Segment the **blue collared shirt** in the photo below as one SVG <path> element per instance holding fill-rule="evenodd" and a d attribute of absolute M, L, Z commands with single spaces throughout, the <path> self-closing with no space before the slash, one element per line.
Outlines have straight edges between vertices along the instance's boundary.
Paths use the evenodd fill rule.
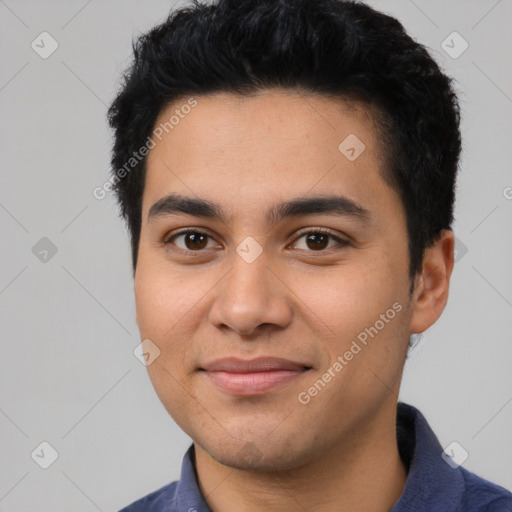
<path fill-rule="evenodd" d="M 399 403 L 397 414 L 397 436 L 400 455 L 408 471 L 408 475 L 403 493 L 390 512 L 512 512 L 512 493 L 503 488 L 484 479 L 453 463 L 449 465 L 441 455 L 443 450 L 437 438 L 424 417 L 417 409 L 404 403 Z M 199 488 L 194 463 L 194 444 L 187 451 L 183 459 L 180 480 L 166 485 L 124 508 L 119 512 L 211 512 Z"/>

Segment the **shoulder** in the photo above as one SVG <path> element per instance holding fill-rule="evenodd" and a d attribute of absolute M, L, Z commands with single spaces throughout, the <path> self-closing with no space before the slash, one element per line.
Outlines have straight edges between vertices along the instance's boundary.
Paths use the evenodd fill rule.
<path fill-rule="evenodd" d="M 485 479 L 463 468 L 459 467 L 464 480 L 465 488 L 463 496 L 463 510 L 475 512 L 512 512 L 512 493 L 504 488 Z"/>
<path fill-rule="evenodd" d="M 172 482 L 135 501 L 129 505 L 121 509 L 119 512 L 170 512 L 175 509 L 171 507 L 175 500 L 176 487 L 178 482 Z"/>

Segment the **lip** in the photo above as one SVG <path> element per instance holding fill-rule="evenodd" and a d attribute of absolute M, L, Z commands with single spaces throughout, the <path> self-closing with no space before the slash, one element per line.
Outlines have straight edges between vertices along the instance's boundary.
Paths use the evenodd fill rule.
<path fill-rule="evenodd" d="M 233 395 L 242 396 L 260 395 L 301 376 L 309 370 L 312 366 L 280 358 L 268 357 L 262 357 L 251 360 L 243 360 L 235 358 L 226 358 L 213 361 L 200 368 L 211 382 L 220 389 Z"/>

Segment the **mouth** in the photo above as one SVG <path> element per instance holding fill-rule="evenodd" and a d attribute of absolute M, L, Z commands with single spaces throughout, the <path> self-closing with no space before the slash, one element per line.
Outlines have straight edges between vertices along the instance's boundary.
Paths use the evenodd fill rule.
<path fill-rule="evenodd" d="M 208 378 L 211 383 L 221 390 L 235 396 L 248 396 L 261 395 L 292 381 L 306 374 L 312 367 L 308 365 L 280 358 L 265 357 L 251 360 L 244 360 L 233 358 L 220 359 L 212 362 L 199 369 Z"/>

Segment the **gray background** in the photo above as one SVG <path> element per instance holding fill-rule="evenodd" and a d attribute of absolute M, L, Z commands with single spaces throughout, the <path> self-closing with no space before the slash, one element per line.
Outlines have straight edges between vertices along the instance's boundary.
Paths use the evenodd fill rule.
<path fill-rule="evenodd" d="M 0 217 L 1 233 L 0 304 L 2 335 L 0 381 L 0 511 L 113 511 L 179 477 L 181 459 L 191 440 L 174 424 L 155 395 L 144 367 L 132 354 L 139 340 L 135 317 L 128 237 L 111 195 L 100 202 L 91 193 L 107 179 L 111 138 L 105 116 L 122 71 L 130 60 L 132 38 L 164 19 L 175 4 L 168 1 L 46 1 L 0 0 L 0 170 Z M 400 398 L 422 409 L 444 447 L 455 440 L 470 454 L 463 466 L 512 490 L 512 345 L 509 340 L 512 327 L 512 173 L 512 129 L 511 0 L 449 1 L 401 0 L 372 2 L 377 7 L 399 18 L 414 38 L 430 47 L 437 60 L 458 82 L 463 112 L 464 151 L 459 182 L 455 230 L 459 245 L 448 307 L 437 324 L 422 337 L 406 366 Z M 30 45 L 45 30 L 58 42 L 58 50 L 44 60 Z M 448 55 L 440 44 L 455 30 L 470 44 L 457 59 Z M 48 449 L 31 459 L 31 453 L 45 440 L 57 450 L 59 456 L 47 470 L 36 464 L 49 456 Z M 58 250 L 41 261 L 48 244 L 47 237 Z M 461 49 L 461 40 L 447 39 L 455 52 Z"/>

